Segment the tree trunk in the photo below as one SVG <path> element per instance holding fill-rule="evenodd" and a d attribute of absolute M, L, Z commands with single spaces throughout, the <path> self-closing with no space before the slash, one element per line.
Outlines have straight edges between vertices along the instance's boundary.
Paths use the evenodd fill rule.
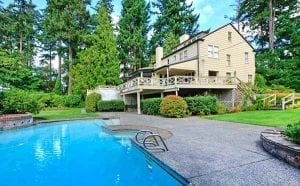
<path fill-rule="evenodd" d="M 274 26 L 275 26 L 274 22 L 275 16 L 275 12 L 274 14 L 275 10 L 273 9 L 274 3 L 272 2 L 276 0 L 269 0 L 269 12 L 270 10 L 269 19 L 269 48 L 271 52 L 274 52 L 274 30 L 275 30 Z"/>
<path fill-rule="evenodd" d="M 69 78 L 68 83 L 68 95 L 71 95 L 72 93 L 72 74 L 71 70 L 72 71 L 73 55 L 73 50 L 72 50 L 70 42 L 69 43 L 69 63 L 68 78 Z"/>
<path fill-rule="evenodd" d="M 19 45 L 19 53 L 21 54 L 23 51 L 23 35 L 21 32 L 20 36 Z"/>
<path fill-rule="evenodd" d="M 58 77 L 61 81 L 61 54 L 59 54 L 58 57 Z"/>
<path fill-rule="evenodd" d="M 49 75 L 51 81 L 52 69 L 52 51 L 51 46 L 49 52 L 50 57 L 49 62 Z"/>

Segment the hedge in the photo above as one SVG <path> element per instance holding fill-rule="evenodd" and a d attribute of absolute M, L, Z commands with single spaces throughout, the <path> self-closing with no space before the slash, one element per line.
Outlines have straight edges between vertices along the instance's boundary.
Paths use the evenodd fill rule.
<path fill-rule="evenodd" d="M 185 97 L 184 99 L 186 102 L 187 103 L 189 112 L 194 115 L 202 114 L 203 113 L 207 115 L 209 114 L 213 114 L 217 113 L 218 107 L 217 102 L 217 98 L 213 96 L 195 96 L 193 97 Z"/>
<path fill-rule="evenodd" d="M 45 93 L 36 92 L 30 94 L 34 97 L 33 98 L 37 100 L 42 108 L 65 107 L 67 107 L 76 108 L 83 107 L 83 101 L 80 95 L 59 95 L 52 93 Z"/>
<path fill-rule="evenodd" d="M 38 102 L 29 92 L 21 90 L 15 89 L 14 90 L 10 90 L 5 92 L 3 96 L 2 104 L 2 113 L 7 114 L 24 114 L 30 112 L 28 113 L 38 114 L 41 109 L 41 108 Z"/>
<path fill-rule="evenodd" d="M 141 110 L 143 114 L 154 115 L 159 115 L 160 113 L 160 105 L 162 101 L 162 99 L 160 98 L 148 98 L 150 99 L 145 99 L 141 101 Z"/>
<path fill-rule="evenodd" d="M 169 95 L 162 99 L 162 101 L 160 107 L 160 112 L 163 116 L 170 117 L 180 118 L 186 116 L 187 114 L 187 108 L 188 106 L 186 102 L 182 97 L 173 95 Z"/>
<path fill-rule="evenodd" d="M 97 93 L 93 93 L 91 94 L 86 97 L 85 106 L 86 112 L 96 112 L 97 110 L 97 105 L 98 101 L 102 100 L 101 99 L 101 95 Z"/>
<path fill-rule="evenodd" d="M 100 112 L 106 111 L 109 112 L 120 111 L 124 111 L 125 107 L 124 102 L 119 100 L 113 100 L 109 101 L 98 101 L 97 106 L 97 110 Z"/>

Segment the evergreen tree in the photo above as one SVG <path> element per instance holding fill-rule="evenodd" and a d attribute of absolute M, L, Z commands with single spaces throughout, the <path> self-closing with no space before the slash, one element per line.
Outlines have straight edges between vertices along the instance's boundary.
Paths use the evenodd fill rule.
<path fill-rule="evenodd" d="M 10 54 L 9 52 L 0 50 L 0 86 L 7 87 L 11 87 L 28 90 L 36 90 L 40 88 L 41 82 L 39 78 L 35 75 L 32 69 L 30 69 L 24 65 L 20 59 L 21 59 L 20 54 L 16 53 Z"/>
<path fill-rule="evenodd" d="M 98 13 L 97 18 L 98 25 L 96 29 L 92 35 L 88 36 L 87 40 L 92 44 L 83 51 L 79 53 L 79 57 L 78 62 L 75 66 L 73 71 L 74 75 L 74 85 L 73 89 L 74 93 L 79 93 L 85 95 L 87 89 L 92 89 L 100 85 L 116 85 L 120 83 L 119 74 L 119 63 L 117 53 L 117 48 L 116 39 L 113 33 L 113 28 L 110 22 L 108 14 L 105 7 L 101 6 Z"/>
<path fill-rule="evenodd" d="M 112 0 L 100 0 L 98 3 L 98 7 L 101 8 L 99 7 L 104 6 L 106 8 L 107 12 L 108 13 L 110 18 L 111 18 L 111 15 L 113 11 L 114 5 L 113 7 Z"/>
<path fill-rule="evenodd" d="M 53 89 L 53 91 L 55 94 L 62 95 L 63 93 L 61 79 L 58 77 L 56 80 L 55 85 Z"/>
<path fill-rule="evenodd" d="M 256 30 L 253 42 L 255 42 L 259 47 L 257 51 L 257 72 L 263 75 L 266 79 L 268 84 L 279 84 L 300 91 L 300 71 L 298 70 L 300 65 L 300 28 L 300 22 L 298 13 L 299 9 L 299 4 L 297 4 L 297 0 L 286 0 L 276 1 L 272 0 L 264 1 L 243 0 L 239 12 L 239 17 L 241 21 L 249 23 L 251 29 Z"/>
<path fill-rule="evenodd" d="M 3 17 L 1 27 L 3 26 L 3 32 L 4 30 L 3 36 L 1 42 L 5 49 L 10 52 L 18 52 L 22 58 L 19 59 L 27 66 L 31 68 L 32 61 L 33 59 L 35 43 L 36 39 L 37 19 L 40 13 L 35 9 L 36 7 L 31 0 L 14 0 L 13 3 L 9 4 L 7 8 L 3 12 Z"/>
<path fill-rule="evenodd" d="M 178 36 L 177 38 L 173 32 L 168 32 L 166 38 L 164 45 L 164 55 L 167 55 L 172 52 L 172 50 L 175 46 L 179 44 L 179 41 Z"/>
<path fill-rule="evenodd" d="M 122 3 L 123 8 L 121 12 L 121 18 L 119 22 L 119 31 L 118 42 L 119 58 L 121 62 L 124 66 L 123 73 L 129 73 L 138 69 L 142 67 L 148 66 L 146 54 L 147 54 L 147 38 L 149 18 L 149 4 L 146 4 L 145 0 L 123 0 Z M 129 69 L 125 67 L 130 67 Z"/>
<path fill-rule="evenodd" d="M 72 76 L 72 69 L 75 58 L 78 51 L 82 47 L 83 43 L 83 38 L 86 34 L 88 28 L 89 18 L 90 18 L 89 13 L 87 10 L 87 5 L 89 4 L 89 0 L 47 0 L 47 6 L 45 12 L 45 17 L 44 22 L 47 33 L 52 34 L 51 38 L 52 36 L 58 42 L 61 47 L 62 42 L 67 46 L 68 54 L 68 94 L 71 94 L 73 77 Z"/>
<path fill-rule="evenodd" d="M 158 16 L 156 21 L 153 26 L 154 35 L 151 39 L 152 54 L 157 46 L 163 46 L 166 38 L 166 33 L 172 32 L 177 38 L 184 34 L 188 34 L 193 35 L 197 32 L 198 28 L 198 24 L 199 14 L 194 14 L 194 8 L 192 8 L 192 2 L 189 6 L 185 0 L 158 0 L 152 3 L 154 8 L 159 11 L 153 12 Z"/>

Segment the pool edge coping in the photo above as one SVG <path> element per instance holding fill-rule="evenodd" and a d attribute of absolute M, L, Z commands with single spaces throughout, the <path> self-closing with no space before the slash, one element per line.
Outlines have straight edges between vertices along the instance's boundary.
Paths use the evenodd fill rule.
<path fill-rule="evenodd" d="M 152 160 L 160 167 L 176 180 L 183 185 L 190 185 L 192 184 L 189 180 L 179 173 L 173 169 L 168 165 L 164 162 L 158 158 L 152 153 L 146 150 L 138 144 L 135 140 L 131 138 L 130 140 L 133 145 L 145 155 L 149 157 Z"/>

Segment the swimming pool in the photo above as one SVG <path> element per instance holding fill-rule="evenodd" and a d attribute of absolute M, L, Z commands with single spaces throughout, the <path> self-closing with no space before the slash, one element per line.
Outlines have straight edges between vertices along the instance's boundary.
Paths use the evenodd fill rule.
<path fill-rule="evenodd" d="M 88 120 L 86 121 L 71 121 L 42 125 L 11 131 L 0 132 L 0 175 L 1 185 L 13 186 L 28 185 L 40 185 L 44 186 L 53 185 L 84 185 L 88 186 L 97 185 L 169 185 L 181 185 L 181 183 L 159 166 L 150 158 L 130 143 L 128 136 L 122 136 L 116 137 L 103 132 L 101 128 L 103 124 L 103 120 Z"/>

